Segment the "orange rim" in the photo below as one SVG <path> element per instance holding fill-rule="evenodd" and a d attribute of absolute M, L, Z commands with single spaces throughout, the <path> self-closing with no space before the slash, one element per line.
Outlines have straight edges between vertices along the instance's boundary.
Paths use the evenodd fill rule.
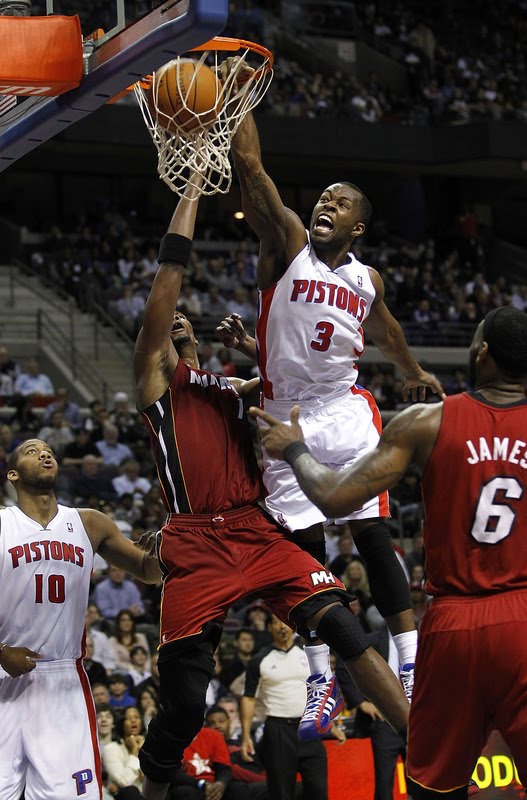
<path fill-rule="evenodd" d="M 230 37 L 214 37 L 214 38 L 196 47 L 192 48 L 188 52 L 211 50 L 224 50 L 234 52 L 241 49 L 249 49 L 259 55 L 264 59 L 265 63 L 259 68 L 258 73 L 263 67 L 267 73 L 272 70 L 274 62 L 274 57 L 273 53 L 262 45 L 246 40 Z M 135 84 L 132 84 L 117 95 L 106 102 L 106 104 L 112 104 L 122 97 L 134 90 Z M 149 74 L 143 78 L 138 82 L 143 89 L 147 89 L 151 87 L 153 75 Z"/>
<path fill-rule="evenodd" d="M 266 59 L 268 63 L 266 63 L 265 68 L 267 72 L 272 69 L 274 62 L 274 58 L 273 53 L 262 45 L 246 40 L 230 37 L 214 37 L 214 38 L 192 49 L 188 52 L 210 50 L 217 50 L 236 51 L 243 48 L 251 50 Z"/>

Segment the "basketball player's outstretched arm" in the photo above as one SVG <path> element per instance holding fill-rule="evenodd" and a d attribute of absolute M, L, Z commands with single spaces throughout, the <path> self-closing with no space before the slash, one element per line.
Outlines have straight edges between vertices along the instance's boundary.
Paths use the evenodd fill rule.
<path fill-rule="evenodd" d="M 444 398 L 445 394 L 442 385 L 433 374 L 426 371 L 421 367 L 412 354 L 407 344 L 403 330 L 401 326 L 391 313 L 384 302 L 384 284 L 381 277 L 377 271 L 370 268 L 370 275 L 376 291 L 376 296 L 369 315 L 363 324 L 364 331 L 368 334 L 384 356 L 401 370 L 404 375 L 403 399 L 407 399 L 410 394 L 413 401 L 425 399 L 427 388 Z"/>
<path fill-rule="evenodd" d="M 257 281 L 261 289 L 269 288 L 283 275 L 289 264 L 307 243 L 307 235 L 303 224 L 298 215 L 284 205 L 275 184 L 266 172 L 263 166 L 258 132 L 251 112 L 249 112 L 240 125 L 233 137 L 231 149 L 240 184 L 243 211 L 248 222 L 260 240 L 260 252 L 257 270 Z"/>
<path fill-rule="evenodd" d="M 422 469 L 430 456 L 438 434 L 442 416 L 442 404 L 412 406 L 395 417 L 385 429 L 376 448 L 358 460 L 349 468 L 339 471 L 333 470 L 319 463 L 310 453 L 302 448 L 300 454 L 294 454 L 294 448 L 286 453 L 301 488 L 307 496 L 328 517 L 342 517 L 361 507 L 364 503 L 391 488 L 400 480 L 413 461 Z M 290 424 L 281 423 L 271 415 L 258 408 L 251 408 L 250 413 L 262 419 L 270 427 L 260 431 L 262 445 L 272 457 L 283 459 L 285 447 L 291 444 L 303 442 L 303 432 L 299 423 L 300 407 L 296 406 L 292 409 Z"/>
<path fill-rule="evenodd" d="M 155 277 L 145 307 L 142 327 L 137 338 L 134 354 L 134 371 L 136 386 L 136 402 L 140 410 L 146 408 L 160 398 L 167 389 L 179 359 L 171 339 L 177 302 L 180 294 L 184 265 L 176 262 L 161 262 Z M 193 239 L 198 202 L 199 191 L 194 184 L 200 184 L 200 178 L 193 176 L 192 182 L 188 184 L 183 197 L 179 200 L 166 233 L 174 233 L 189 239 Z"/>
<path fill-rule="evenodd" d="M 79 509 L 80 515 L 95 552 L 99 552 L 105 560 L 137 578 L 145 583 L 159 583 L 162 578 L 157 557 L 149 554 L 135 547 L 133 543 L 125 537 L 112 519 L 102 512 L 90 509 Z"/>

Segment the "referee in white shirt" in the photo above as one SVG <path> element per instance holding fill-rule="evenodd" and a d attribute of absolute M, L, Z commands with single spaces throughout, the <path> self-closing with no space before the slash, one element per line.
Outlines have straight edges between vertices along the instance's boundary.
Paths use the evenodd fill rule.
<path fill-rule="evenodd" d="M 262 759 L 266 769 L 269 797 L 275 800 L 292 800 L 295 796 L 297 771 L 302 775 L 303 800 L 327 800 L 327 754 L 321 740 L 299 741 L 297 730 L 306 702 L 306 680 L 309 675 L 309 666 L 303 649 L 295 643 L 293 630 L 274 615 L 268 627 L 273 637 L 273 644 L 260 650 L 250 661 L 247 668 L 244 695 L 241 699 L 240 713 L 242 726 L 242 736 L 241 751 L 243 758 L 250 761 L 255 751 L 251 735 L 256 693 L 265 706 L 266 716 L 262 746 Z"/>

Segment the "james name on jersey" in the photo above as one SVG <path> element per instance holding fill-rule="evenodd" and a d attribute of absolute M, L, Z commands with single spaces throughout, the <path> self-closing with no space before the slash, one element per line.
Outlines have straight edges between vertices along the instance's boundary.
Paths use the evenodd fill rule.
<path fill-rule="evenodd" d="M 520 440 L 516 440 L 511 444 L 512 440 L 507 437 L 493 437 L 493 439 L 488 441 L 485 437 L 479 437 L 479 441 L 475 443 L 471 440 L 467 440 L 466 444 L 470 454 L 467 458 L 467 462 L 472 465 L 485 461 L 502 461 L 518 465 L 526 470 L 527 466 L 527 442 Z"/>

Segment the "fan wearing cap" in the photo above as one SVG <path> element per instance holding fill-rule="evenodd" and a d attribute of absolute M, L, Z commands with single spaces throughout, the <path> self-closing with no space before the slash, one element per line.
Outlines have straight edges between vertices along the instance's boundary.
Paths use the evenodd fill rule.
<path fill-rule="evenodd" d="M 409 407 L 389 423 L 375 449 L 347 469 L 337 472 L 319 464 L 304 444 L 298 406 L 293 409 L 289 426 L 256 408 L 251 411 L 270 427 L 263 432 L 263 445 L 276 457 L 283 457 L 291 464 L 303 492 L 329 516 L 341 516 L 394 485 L 413 461 L 421 471 L 426 516 L 423 530 L 426 580 L 425 589 L 434 598 L 421 623 L 415 683 L 410 716 L 407 765 L 409 792 L 414 800 L 466 798 L 473 768 L 492 728 L 498 729 L 512 751 L 521 783 L 527 785 L 527 403 L 527 314 L 509 306 L 491 311 L 477 327 L 470 349 L 470 381 L 474 391 L 448 397 L 441 403 Z"/>

